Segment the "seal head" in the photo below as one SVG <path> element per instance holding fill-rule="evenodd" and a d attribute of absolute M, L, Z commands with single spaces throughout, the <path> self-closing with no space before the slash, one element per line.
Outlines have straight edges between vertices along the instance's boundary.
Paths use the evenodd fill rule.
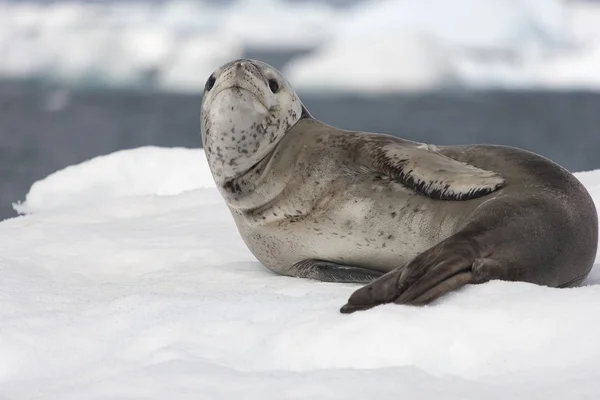
<path fill-rule="evenodd" d="M 289 129 L 302 117 L 303 105 L 289 83 L 276 69 L 260 61 L 239 59 L 219 67 L 208 79 L 205 86 L 201 112 L 201 123 L 203 143 L 213 176 L 218 186 L 221 187 L 243 174 L 263 159 L 270 153 Z"/>

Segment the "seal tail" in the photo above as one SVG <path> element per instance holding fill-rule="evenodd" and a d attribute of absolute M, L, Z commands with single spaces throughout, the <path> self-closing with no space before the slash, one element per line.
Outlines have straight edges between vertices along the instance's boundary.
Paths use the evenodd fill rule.
<path fill-rule="evenodd" d="M 360 267 L 348 266 L 326 261 L 309 259 L 295 263 L 288 271 L 288 274 L 292 276 L 317 280 L 325 282 L 352 283 L 369 283 L 383 275 L 383 272 Z"/>

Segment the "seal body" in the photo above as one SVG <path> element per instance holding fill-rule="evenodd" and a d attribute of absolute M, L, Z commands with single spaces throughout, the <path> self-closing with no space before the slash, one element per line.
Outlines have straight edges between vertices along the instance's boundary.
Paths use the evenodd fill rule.
<path fill-rule="evenodd" d="M 516 280 L 557 287 L 569 286 L 585 278 L 591 269 L 596 253 L 598 237 L 597 214 L 590 196 L 580 182 L 566 170 L 543 157 L 521 149 L 492 145 L 436 146 L 404 140 L 387 135 L 347 131 L 332 127 L 312 118 L 286 80 L 273 67 L 251 60 L 237 60 L 218 69 L 212 77 L 215 88 L 221 80 L 220 93 L 205 93 L 202 111 L 203 137 L 211 171 L 247 246 L 266 267 L 279 274 L 312 278 L 329 281 L 371 282 L 355 293 L 341 311 L 350 312 L 385 303 L 425 304 L 467 283 L 480 283 L 493 279 Z"/>

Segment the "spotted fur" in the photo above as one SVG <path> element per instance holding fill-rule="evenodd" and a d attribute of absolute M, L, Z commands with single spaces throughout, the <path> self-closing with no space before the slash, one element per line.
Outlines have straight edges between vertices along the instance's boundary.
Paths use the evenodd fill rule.
<path fill-rule="evenodd" d="M 241 235 L 250 250 L 262 264 L 276 273 L 336 282 L 367 281 L 385 273 L 351 297 L 343 312 L 362 310 L 384 303 L 419 304 L 427 303 L 468 283 L 480 283 L 495 279 L 516 280 L 557 287 L 573 284 L 586 276 L 592 267 L 598 243 L 598 221 L 593 201 L 581 183 L 569 172 L 541 156 L 519 149 L 491 145 L 447 146 L 437 147 L 379 134 L 345 131 L 312 119 L 287 81 L 273 68 L 263 63 L 249 60 L 237 60 L 217 69 L 207 82 L 202 107 L 202 134 L 210 168 Z"/>

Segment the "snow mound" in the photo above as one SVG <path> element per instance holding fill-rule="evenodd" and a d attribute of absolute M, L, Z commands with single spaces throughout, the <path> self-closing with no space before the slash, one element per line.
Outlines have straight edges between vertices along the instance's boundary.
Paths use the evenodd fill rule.
<path fill-rule="evenodd" d="M 111 199 L 131 196 L 154 195 L 173 195 L 201 187 L 214 187 L 214 182 L 202 149 L 195 150 L 180 148 L 171 148 L 167 151 L 158 147 L 149 146 L 130 150 L 123 150 L 107 155 L 97 157 L 77 165 L 70 166 L 34 183 L 26 197 L 26 202 L 14 206 L 17 212 L 24 214 L 34 213 L 61 208 L 105 202 Z"/>
<path fill-rule="evenodd" d="M 464 288 L 427 307 L 388 305 L 346 316 L 337 311 L 358 285 L 323 283 L 274 275 L 259 264 L 247 250 L 218 191 L 213 186 L 201 150 L 143 148 L 119 152 L 62 170 L 35 184 L 23 206 L 31 214 L 0 222 L 0 393 L 7 398 L 72 399 L 138 398 L 153 399 L 265 399 L 300 399 L 383 398 L 470 399 L 595 398 L 600 388 L 598 332 L 600 325 L 600 263 L 582 287 L 560 290 L 523 283 L 493 282 Z M 600 198 L 600 170 L 576 174 L 599 202 Z"/>
<path fill-rule="evenodd" d="M 408 34 L 397 37 L 385 34 L 372 39 L 367 35 L 345 37 L 341 40 L 323 46 L 315 53 L 295 61 L 285 69 L 285 73 L 298 90 L 323 93 L 332 91 L 338 93 L 342 92 L 383 93 L 389 92 L 430 90 L 454 81 L 456 77 L 446 49 L 438 43 L 423 35 L 415 34 Z M 360 52 L 356 52 L 356 47 L 363 48 Z"/>

